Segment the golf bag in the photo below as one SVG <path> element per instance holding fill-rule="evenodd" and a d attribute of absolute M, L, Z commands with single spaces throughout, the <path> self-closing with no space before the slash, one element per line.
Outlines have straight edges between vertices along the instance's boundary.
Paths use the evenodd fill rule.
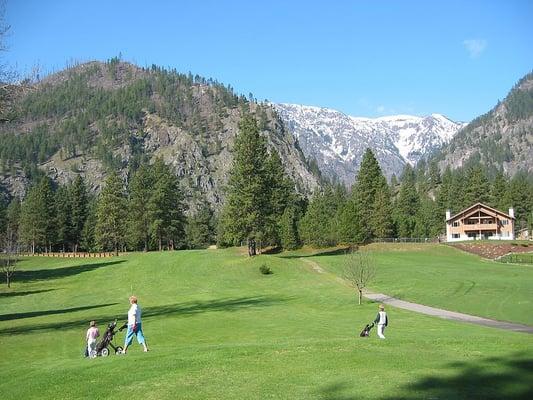
<path fill-rule="evenodd" d="M 109 324 L 105 332 L 101 341 L 97 343 L 95 350 L 92 350 L 89 356 L 92 358 L 99 356 L 105 357 L 109 355 L 109 346 L 115 351 L 115 354 L 121 354 L 124 349 L 120 346 L 115 346 L 112 342 L 116 333 L 115 330 L 117 323 L 116 319 L 115 321 Z"/>
<path fill-rule="evenodd" d="M 361 330 L 360 337 L 368 337 L 372 328 L 374 327 L 374 323 L 370 323 L 372 324 L 366 324 L 366 325 L 362 331 Z"/>

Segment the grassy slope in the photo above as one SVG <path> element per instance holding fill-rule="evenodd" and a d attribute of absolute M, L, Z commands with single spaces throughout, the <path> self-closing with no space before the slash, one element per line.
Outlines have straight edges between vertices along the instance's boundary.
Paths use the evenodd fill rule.
<path fill-rule="evenodd" d="M 533 267 L 526 265 L 509 265 L 482 259 L 478 256 L 466 253 L 445 245 L 420 244 L 406 245 L 379 244 L 367 248 L 375 251 L 375 259 L 378 269 L 376 278 L 370 285 L 370 289 L 406 300 L 437 307 L 497 319 L 533 325 Z M 342 275 L 342 254 L 310 257 L 322 266 L 338 275 Z M 301 251 L 290 256 L 306 253 Z"/>
<path fill-rule="evenodd" d="M 110 260 L 56 260 L 35 258 L 23 262 L 12 291 L 0 288 L 0 392 L 3 398 L 67 398 L 220 399 L 264 399 L 467 398 L 526 398 L 532 391 L 533 337 L 431 318 L 395 309 L 389 310 L 391 325 L 385 342 L 375 338 L 362 339 L 355 336 L 375 314 L 375 304 L 355 306 L 353 292 L 331 279 L 313 271 L 299 260 L 262 256 L 252 260 L 236 255 L 235 250 L 138 254 Z M 128 355 L 88 360 L 81 358 L 84 333 L 90 319 L 97 318 L 102 329 L 105 322 L 125 316 L 128 295 L 133 287 L 144 310 L 144 330 L 152 351 L 144 355 L 136 344 Z M 275 272 L 270 276 L 259 275 L 258 266 L 266 261 Z"/>

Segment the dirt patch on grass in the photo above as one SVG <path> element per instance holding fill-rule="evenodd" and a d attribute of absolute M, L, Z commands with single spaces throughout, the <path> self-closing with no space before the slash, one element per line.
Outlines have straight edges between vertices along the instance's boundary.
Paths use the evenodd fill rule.
<path fill-rule="evenodd" d="M 510 253 L 522 253 L 533 252 L 533 243 L 463 243 L 458 243 L 450 245 L 464 251 L 475 254 L 488 259 L 495 259 Z"/>

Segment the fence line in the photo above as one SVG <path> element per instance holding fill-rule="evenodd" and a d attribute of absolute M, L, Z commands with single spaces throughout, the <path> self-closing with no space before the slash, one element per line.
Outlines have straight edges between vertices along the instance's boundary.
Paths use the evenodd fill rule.
<path fill-rule="evenodd" d="M 435 243 L 440 242 L 438 238 L 375 238 L 371 240 L 374 243 Z"/>
<path fill-rule="evenodd" d="M 116 254 L 113 252 L 97 252 L 93 253 L 85 252 L 78 252 L 74 253 L 68 252 L 59 252 L 37 253 L 31 253 L 25 252 L 27 253 L 18 253 L 17 256 L 32 257 L 37 256 L 42 257 L 46 257 L 69 258 L 103 258 L 112 257 Z"/>

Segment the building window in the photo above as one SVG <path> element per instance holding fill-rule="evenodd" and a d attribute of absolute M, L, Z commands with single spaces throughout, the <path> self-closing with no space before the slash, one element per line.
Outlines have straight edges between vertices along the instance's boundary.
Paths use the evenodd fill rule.
<path fill-rule="evenodd" d="M 454 233 L 453 235 L 452 233 L 452 238 L 456 239 L 460 238 L 460 234 L 456 233 Z"/>
<path fill-rule="evenodd" d="M 502 225 L 508 225 L 508 222 L 510 221 L 506 220 L 501 220 Z"/>
<path fill-rule="evenodd" d="M 509 232 L 504 231 L 503 233 L 502 231 L 502 237 L 509 237 Z"/>
<path fill-rule="evenodd" d="M 458 221 L 454 221 L 452 224 L 453 227 L 458 227 L 460 224 L 460 222 Z"/>

